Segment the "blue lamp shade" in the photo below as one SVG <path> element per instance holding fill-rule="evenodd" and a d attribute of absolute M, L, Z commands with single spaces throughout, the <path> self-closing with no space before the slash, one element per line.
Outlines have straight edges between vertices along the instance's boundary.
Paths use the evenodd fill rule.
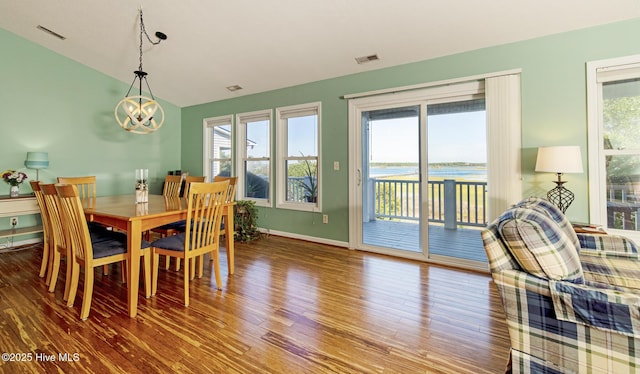
<path fill-rule="evenodd" d="M 47 152 L 27 152 L 27 158 L 25 161 L 25 166 L 30 169 L 36 169 L 34 170 L 45 169 L 49 166 L 48 154 Z"/>

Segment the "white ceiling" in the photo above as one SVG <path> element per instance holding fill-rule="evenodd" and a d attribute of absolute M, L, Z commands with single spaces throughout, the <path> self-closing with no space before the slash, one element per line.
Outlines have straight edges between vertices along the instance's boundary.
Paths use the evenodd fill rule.
<path fill-rule="evenodd" d="M 157 30 L 168 34 L 168 40 L 154 46 L 144 40 L 143 69 L 149 73 L 148 80 L 154 95 L 182 107 L 255 93 L 487 47 L 602 24 L 640 17 L 640 0 L 316 0 L 154 0 L 140 1 L 118 0 L 0 0 L 0 27 L 124 82 L 130 84 L 138 67 L 139 32 L 138 9 L 142 5 L 146 30 L 152 36 Z M 380 61 L 358 65 L 354 58 L 378 53 Z M 39 24 L 66 37 L 63 41 L 36 29 Z M 229 92 L 225 87 L 239 84 L 244 90 Z"/>

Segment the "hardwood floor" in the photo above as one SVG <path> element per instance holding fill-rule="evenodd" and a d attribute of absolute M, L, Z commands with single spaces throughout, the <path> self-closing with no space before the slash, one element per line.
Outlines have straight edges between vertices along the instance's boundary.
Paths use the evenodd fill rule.
<path fill-rule="evenodd" d="M 236 243 L 235 275 L 228 277 L 224 252 L 220 256 L 223 275 L 222 291 L 218 292 L 210 266 L 206 268 L 204 277 L 191 282 L 190 307 L 183 307 L 181 272 L 161 270 L 158 281 L 158 295 L 145 300 L 142 287 L 137 318 L 132 319 L 127 316 L 126 286 L 121 283 L 120 266 L 114 266 L 108 276 L 96 275 L 91 312 L 87 321 L 79 321 L 82 283 L 73 308 L 67 308 L 62 300 L 64 281 L 62 270 L 55 294 L 48 293 L 42 279 L 37 276 L 42 249 L 29 249 L 0 255 L 0 345 L 4 352 L 21 354 L 28 362 L 0 362 L 0 371 L 7 373 L 31 372 L 158 373 L 490 373 L 504 372 L 509 350 L 509 338 L 499 297 L 489 275 L 454 269 L 279 237 L 271 236 L 250 244 Z M 70 361 L 62 361 L 66 352 Z M 56 361 L 43 361 L 46 356 Z"/>

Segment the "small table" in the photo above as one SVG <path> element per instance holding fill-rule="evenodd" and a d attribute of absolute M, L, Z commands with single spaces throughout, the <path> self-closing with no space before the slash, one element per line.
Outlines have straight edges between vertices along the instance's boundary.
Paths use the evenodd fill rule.
<path fill-rule="evenodd" d="M 7 195 L 0 196 L 0 217 L 8 217 L 25 215 L 40 214 L 40 210 L 35 196 L 32 192 L 31 194 L 23 194 L 16 197 L 10 197 Z M 0 238 L 39 233 L 43 231 L 42 225 L 36 225 L 27 227 L 13 228 L 4 230 L 0 230 Z"/>

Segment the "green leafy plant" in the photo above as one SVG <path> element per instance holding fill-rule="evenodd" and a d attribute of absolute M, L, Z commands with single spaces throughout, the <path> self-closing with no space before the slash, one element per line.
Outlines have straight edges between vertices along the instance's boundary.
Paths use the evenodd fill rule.
<path fill-rule="evenodd" d="M 301 186 L 305 192 L 305 199 L 309 202 L 317 202 L 318 191 L 317 176 L 317 164 L 313 163 L 308 160 L 304 160 L 303 163 L 305 176 L 305 180 L 301 182 Z M 304 156 L 304 155 L 301 151 L 301 155 Z"/>
<path fill-rule="evenodd" d="M 241 242 L 249 242 L 260 238 L 260 233 L 257 226 L 257 209 L 255 206 L 255 201 L 251 200 L 239 200 L 234 207 L 234 240 Z"/>

